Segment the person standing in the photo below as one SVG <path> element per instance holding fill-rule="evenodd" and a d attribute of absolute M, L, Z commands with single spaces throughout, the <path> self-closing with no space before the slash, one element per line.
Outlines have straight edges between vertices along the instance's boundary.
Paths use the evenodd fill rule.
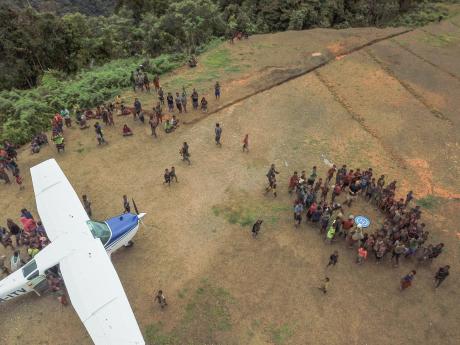
<path fill-rule="evenodd" d="M 167 96 L 167 100 L 168 108 L 169 112 L 174 112 L 174 98 L 170 92 L 168 92 Z"/>
<path fill-rule="evenodd" d="M 158 96 L 158 98 L 161 105 L 164 105 L 164 92 L 162 88 L 163 87 L 159 87 L 158 92 L 157 90 Z"/>
<path fill-rule="evenodd" d="M 155 89 L 155 90 L 158 94 L 160 89 L 161 90 L 160 84 L 160 80 L 158 75 L 155 75 L 154 80 L 153 78 L 153 82 Z"/>
<path fill-rule="evenodd" d="M 134 105 L 135 111 L 133 115 L 133 118 L 135 121 L 140 114 L 142 110 L 142 106 L 141 103 L 138 98 L 135 98 Z"/>
<path fill-rule="evenodd" d="M 15 238 L 16 242 L 16 246 L 19 246 L 20 244 L 20 238 L 22 230 L 21 229 L 12 219 L 7 219 L 7 226 L 9 231 Z"/>
<path fill-rule="evenodd" d="M 157 138 L 156 129 L 158 125 L 158 118 L 153 116 L 154 115 L 150 115 L 149 123 L 151 128 L 151 135 Z"/>
<path fill-rule="evenodd" d="M 187 113 L 187 95 L 184 87 L 183 90 L 180 100 L 181 98 L 182 107 L 184 111 L 184 113 Z"/>
<path fill-rule="evenodd" d="M 337 264 L 339 255 L 337 250 L 333 252 L 330 256 L 328 264 L 326 267 L 333 266 L 335 266 Z"/>
<path fill-rule="evenodd" d="M 131 210 L 129 201 L 128 200 L 126 195 L 123 195 L 123 202 L 124 212 L 126 213 L 130 213 Z"/>
<path fill-rule="evenodd" d="M 363 246 L 360 246 L 358 249 L 357 263 L 360 264 L 364 263 L 364 262 L 367 258 L 368 253 L 367 249 Z"/>
<path fill-rule="evenodd" d="M 82 199 L 84 208 L 89 218 L 91 218 L 92 217 L 91 202 L 88 200 L 87 195 L 82 195 Z"/>
<path fill-rule="evenodd" d="M 193 89 L 193 91 L 191 95 L 193 109 L 196 110 L 198 109 L 199 103 L 199 96 L 196 90 L 197 89 Z"/>
<path fill-rule="evenodd" d="M 295 226 L 298 227 L 301 223 L 302 219 L 303 205 L 301 201 L 299 200 L 294 207 L 294 214 Z"/>
<path fill-rule="evenodd" d="M 215 87 L 215 96 L 216 100 L 219 99 L 220 99 L 221 92 L 221 88 L 219 83 L 218 80 L 215 84 L 214 89 Z"/>
<path fill-rule="evenodd" d="M 263 223 L 263 220 L 259 219 L 253 224 L 252 230 L 252 234 L 253 238 L 255 238 L 257 237 L 259 233 L 261 228 L 261 224 Z"/>
<path fill-rule="evenodd" d="M 411 286 L 416 274 L 416 272 L 417 271 L 413 270 L 410 272 L 401 279 L 400 284 L 400 289 L 401 291 L 406 289 Z"/>
<path fill-rule="evenodd" d="M 449 276 L 449 272 L 450 266 L 448 265 L 439 268 L 435 276 L 435 288 L 438 288 L 445 279 Z"/>
<path fill-rule="evenodd" d="M 166 185 L 170 186 L 171 180 L 171 178 L 169 170 L 166 167 L 164 174 L 164 180 L 163 184 L 168 184 Z"/>
<path fill-rule="evenodd" d="M 222 128 L 221 128 L 219 123 L 216 123 L 215 128 L 215 141 L 216 145 L 221 147 L 222 145 L 220 141 L 221 140 Z"/>
<path fill-rule="evenodd" d="M 243 146 L 242 148 L 243 152 L 249 152 L 249 143 L 248 134 L 246 134 L 243 140 Z"/>
<path fill-rule="evenodd" d="M 176 106 L 180 114 L 181 112 L 182 114 L 182 100 L 178 92 L 176 92 L 176 96 L 175 100 Z"/>

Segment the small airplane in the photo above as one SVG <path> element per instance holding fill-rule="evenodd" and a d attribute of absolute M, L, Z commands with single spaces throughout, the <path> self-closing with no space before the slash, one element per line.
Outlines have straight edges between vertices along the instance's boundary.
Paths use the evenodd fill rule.
<path fill-rule="evenodd" d="M 0 304 L 33 291 L 38 293 L 37 288 L 41 283 L 46 283 L 45 271 L 59 264 L 60 270 L 69 296 L 73 306 L 93 341 L 97 345 L 145 345 L 144 340 L 119 278 L 110 260 L 110 255 L 118 249 L 132 244 L 132 240 L 139 228 L 139 224 L 145 213 L 135 214 L 127 213 L 108 219 L 104 223 L 90 220 L 72 186 L 55 160 L 51 159 L 30 168 L 38 212 L 51 242 L 20 269 L 14 272 L 0 282 Z"/>

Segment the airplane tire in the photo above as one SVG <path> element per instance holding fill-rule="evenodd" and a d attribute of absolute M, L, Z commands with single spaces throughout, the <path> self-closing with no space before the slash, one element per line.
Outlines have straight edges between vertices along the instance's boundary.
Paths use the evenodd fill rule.
<path fill-rule="evenodd" d="M 126 245 L 125 243 L 125 247 L 128 248 L 133 246 L 134 244 L 134 242 L 133 241 L 129 241 Z"/>

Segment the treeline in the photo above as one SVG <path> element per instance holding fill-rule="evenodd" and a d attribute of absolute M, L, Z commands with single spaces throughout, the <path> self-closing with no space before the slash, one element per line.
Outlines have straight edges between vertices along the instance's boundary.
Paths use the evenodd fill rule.
<path fill-rule="evenodd" d="M 45 70 L 54 69 L 70 75 L 85 67 L 104 63 L 114 59 L 136 56 L 155 56 L 163 53 L 193 52 L 196 47 L 204 44 L 214 37 L 227 36 L 237 30 L 253 33 L 264 33 L 291 29 L 297 30 L 315 27 L 337 27 L 382 25 L 396 18 L 402 13 L 409 11 L 417 2 L 420 7 L 420 1 L 410 0 L 171 0 L 119 0 L 114 13 L 109 16 L 87 16 L 77 13 L 60 16 L 50 13 L 37 12 L 32 8 L 21 9 L 5 6 L 0 6 L 0 89 L 21 88 L 29 88 L 36 85 Z"/>

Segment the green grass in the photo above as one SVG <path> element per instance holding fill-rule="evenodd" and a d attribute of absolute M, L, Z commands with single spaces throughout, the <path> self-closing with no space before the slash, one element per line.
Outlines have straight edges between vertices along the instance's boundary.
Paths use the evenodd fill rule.
<path fill-rule="evenodd" d="M 430 35 L 428 34 L 422 38 L 423 42 L 435 47 L 446 47 L 450 45 L 455 45 L 460 39 L 460 38 L 455 36 L 446 34 L 438 35 Z"/>
<path fill-rule="evenodd" d="M 270 327 L 269 332 L 271 337 L 271 341 L 276 345 L 281 345 L 285 344 L 287 340 L 293 336 L 294 332 L 292 328 L 289 325 L 285 324 L 280 325 L 282 326 L 277 327 L 273 325 Z"/>
<path fill-rule="evenodd" d="M 274 204 L 266 202 L 258 203 L 252 203 L 248 201 L 243 204 L 239 203 L 222 205 L 216 205 L 212 207 L 212 211 L 215 216 L 220 216 L 227 220 L 231 224 L 237 224 L 243 227 L 252 226 L 256 220 L 260 218 L 271 224 L 277 224 L 282 214 L 289 211 L 291 208 L 281 203 Z"/>
<path fill-rule="evenodd" d="M 430 210 L 437 208 L 440 204 L 442 199 L 433 195 L 429 195 L 425 197 L 417 200 L 417 204 L 422 207 L 427 209 Z"/>
<path fill-rule="evenodd" d="M 204 279 L 196 290 L 185 307 L 185 311 L 177 326 L 173 328 L 171 332 L 166 332 L 162 330 L 162 325 L 158 323 L 150 324 L 145 331 L 145 336 L 147 344 L 158 345 L 171 345 L 217 343 L 217 334 L 221 332 L 229 332 L 232 328 L 232 322 L 229 307 L 235 301 L 228 291 L 220 287 L 215 287 Z M 180 293 L 184 299 L 187 289 L 183 289 Z"/>
<path fill-rule="evenodd" d="M 230 52 L 228 49 L 224 48 L 220 48 L 210 52 L 204 59 L 203 61 L 203 65 L 207 68 L 213 69 L 220 68 L 228 67 L 230 65 L 231 61 Z"/>

